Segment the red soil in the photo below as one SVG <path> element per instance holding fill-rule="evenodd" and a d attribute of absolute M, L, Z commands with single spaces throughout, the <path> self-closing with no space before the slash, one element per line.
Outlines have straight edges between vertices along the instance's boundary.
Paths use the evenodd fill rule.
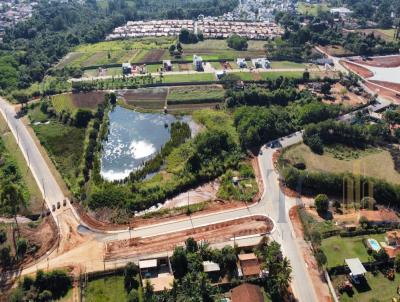
<path fill-rule="evenodd" d="M 355 64 L 348 61 L 345 61 L 341 60 L 340 63 L 347 68 L 351 70 L 359 75 L 364 78 L 368 78 L 373 76 L 373 73 L 369 70 L 368 69 Z"/>
<path fill-rule="evenodd" d="M 370 59 L 364 60 L 358 59 L 360 60 L 355 60 L 354 62 L 365 65 L 377 67 L 399 67 L 400 65 L 400 56 L 387 56 L 385 57 L 374 57 Z"/>

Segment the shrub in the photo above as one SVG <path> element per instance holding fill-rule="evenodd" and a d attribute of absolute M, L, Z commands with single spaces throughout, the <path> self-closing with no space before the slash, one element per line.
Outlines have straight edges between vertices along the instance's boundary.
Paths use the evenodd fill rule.
<path fill-rule="evenodd" d="M 241 51 L 247 50 L 248 46 L 247 39 L 236 34 L 234 34 L 227 39 L 227 44 L 230 48 Z"/>
<path fill-rule="evenodd" d="M 315 206 L 317 210 L 318 213 L 325 213 L 328 211 L 329 207 L 329 200 L 327 195 L 323 194 L 319 194 L 315 199 Z"/>

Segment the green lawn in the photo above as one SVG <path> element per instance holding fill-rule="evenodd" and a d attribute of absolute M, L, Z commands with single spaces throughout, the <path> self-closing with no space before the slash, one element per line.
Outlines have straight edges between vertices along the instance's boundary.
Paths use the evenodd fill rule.
<path fill-rule="evenodd" d="M 40 106 L 37 104 L 35 104 L 33 108 L 29 110 L 28 116 L 30 121 L 33 123 L 36 122 L 44 122 L 48 120 L 48 116 L 40 110 Z"/>
<path fill-rule="evenodd" d="M 375 276 L 372 273 L 368 272 L 366 276 L 367 285 L 356 286 L 352 287 L 354 288 L 353 295 L 350 296 L 346 293 L 340 295 L 340 301 L 349 302 L 361 302 L 384 301 L 391 301 L 394 297 L 398 299 L 397 290 L 399 283 L 400 278 L 400 274 L 396 273 L 394 282 L 388 279 L 380 272 Z M 335 287 L 342 282 L 346 280 L 346 276 L 343 275 L 339 276 L 332 276 L 332 282 Z"/>
<path fill-rule="evenodd" d="M 283 69 L 300 68 L 304 68 L 306 67 L 305 64 L 301 63 L 299 63 L 288 61 L 272 61 L 271 64 L 271 68 L 274 69 Z"/>
<path fill-rule="evenodd" d="M 292 78 L 300 78 L 303 76 L 303 72 L 299 71 L 285 71 L 281 72 L 260 72 L 260 75 L 262 80 L 275 79 L 281 76 L 283 77 Z"/>
<path fill-rule="evenodd" d="M 77 110 L 77 107 L 73 104 L 72 95 L 70 94 L 58 94 L 60 95 L 55 95 L 51 97 L 51 100 L 55 110 L 59 113 L 63 111 L 68 112 L 72 114 Z"/>
<path fill-rule="evenodd" d="M 54 120 L 51 120 L 49 124 L 35 125 L 32 126 L 42 145 L 45 147 L 60 173 L 62 174 L 65 181 L 70 187 L 75 185 L 79 171 L 79 167 L 84 149 L 85 128 L 78 128 L 71 126 L 65 125 Z"/>
<path fill-rule="evenodd" d="M 168 96 L 167 98 L 170 103 L 177 103 L 189 101 L 202 100 L 211 100 L 220 101 L 223 99 L 225 92 L 221 86 L 217 85 L 208 85 L 204 86 L 193 86 L 171 87 L 169 90 Z"/>
<path fill-rule="evenodd" d="M 351 172 L 355 174 L 363 172 L 365 176 L 374 177 L 398 184 L 400 183 L 400 173 L 397 172 L 394 167 L 394 162 L 389 152 L 385 150 L 375 148 L 371 148 L 364 150 L 350 148 L 341 146 L 327 148 L 322 156 L 314 153 L 304 144 L 299 144 L 285 150 L 282 157 L 287 160 L 292 164 L 301 162 L 305 163 L 307 169 L 313 171 L 321 171 L 335 173 Z M 356 167 L 360 167 L 357 171 Z"/>
<path fill-rule="evenodd" d="M 310 4 L 302 2 L 299 2 L 298 5 L 297 11 L 301 14 L 315 16 L 317 16 L 319 11 L 329 11 L 329 8 L 327 4 Z"/>
<path fill-rule="evenodd" d="M 124 276 L 111 276 L 113 277 L 108 277 L 88 282 L 88 285 L 86 290 L 85 301 L 88 302 L 116 302 L 116 301 L 120 302 L 127 301 L 127 294 L 124 288 Z"/>
<path fill-rule="evenodd" d="M 351 237 L 345 237 L 335 236 L 327 238 L 322 241 L 321 247 L 325 254 L 327 258 L 327 267 L 333 267 L 341 265 L 344 265 L 344 260 L 348 258 L 359 258 L 361 262 L 365 262 L 369 260 L 371 256 L 368 255 L 367 250 L 363 243 L 363 238 L 374 238 L 379 242 L 383 242 L 386 234 L 374 234 L 372 235 L 359 236 Z"/>
<path fill-rule="evenodd" d="M 163 78 L 163 82 L 166 83 L 170 83 L 189 82 L 196 82 L 211 81 L 215 81 L 215 75 L 212 73 L 194 73 L 192 74 L 182 74 L 164 75 Z"/>

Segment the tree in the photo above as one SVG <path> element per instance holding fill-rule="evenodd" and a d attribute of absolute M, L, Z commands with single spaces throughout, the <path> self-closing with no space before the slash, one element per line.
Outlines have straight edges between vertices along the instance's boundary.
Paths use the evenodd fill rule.
<path fill-rule="evenodd" d="M 109 96 L 109 100 L 111 105 L 115 105 L 117 100 L 116 94 L 113 92 L 111 92 Z"/>
<path fill-rule="evenodd" d="M 329 95 L 331 92 L 331 84 L 327 82 L 324 82 L 321 86 L 321 93 L 323 93 L 325 95 Z"/>
<path fill-rule="evenodd" d="M 152 302 L 153 300 L 154 292 L 154 288 L 149 279 L 146 279 L 144 287 L 144 302 Z"/>
<path fill-rule="evenodd" d="M 16 251 L 18 258 L 22 258 L 25 254 L 27 250 L 28 246 L 27 240 L 19 238 L 17 242 L 17 249 Z"/>
<path fill-rule="evenodd" d="M 319 267 L 323 267 L 327 262 L 327 258 L 324 252 L 320 249 L 319 249 L 315 251 L 314 255 L 316 260 Z"/>
<path fill-rule="evenodd" d="M 38 297 L 38 301 L 41 302 L 45 302 L 52 301 L 53 296 L 51 292 L 49 290 L 45 290 L 39 294 Z"/>
<path fill-rule="evenodd" d="M 310 78 L 310 74 L 308 70 L 307 70 L 303 72 L 303 76 L 302 77 L 304 82 L 308 82 Z"/>
<path fill-rule="evenodd" d="M 327 195 L 323 194 L 318 194 L 314 201 L 314 204 L 318 213 L 324 214 L 328 211 L 329 207 L 329 199 Z"/>
<path fill-rule="evenodd" d="M 128 302 L 139 302 L 139 294 L 137 289 L 133 289 L 129 292 L 128 297 Z"/>
<path fill-rule="evenodd" d="M 17 215 L 19 211 L 20 207 L 20 206 L 24 204 L 24 198 L 20 189 L 16 185 L 12 184 L 7 184 L 3 189 L 0 195 L 0 203 L 3 208 L 10 214 L 14 217 L 15 222 L 17 229 L 18 235 L 19 237 L 19 227 L 17 219 Z M 16 245 L 15 248 L 16 250 Z"/>
<path fill-rule="evenodd" d="M 247 50 L 248 46 L 248 44 L 247 39 L 236 34 L 232 34 L 227 40 L 227 43 L 228 47 L 229 47 L 236 50 L 241 51 Z"/>
<path fill-rule="evenodd" d="M 139 283 L 137 279 L 137 276 L 139 272 L 139 269 L 137 265 L 131 262 L 128 262 L 124 270 L 124 285 L 125 289 L 128 293 L 131 292 L 132 289 L 136 289 L 139 287 Z"/>
<path fill-rule="evenodd" d="M 7 246 L 0 249 L 0 262 L 4 268 L 10 265 L 11 263 L 12 258 L 11 257 L 11 251 L 9 246 Z"/>
<path fill-rule="evenodd" d="M 7 234 L 6 234 L 5 230 L 0 230 L 0 245 L 6 242 L 7 238 Z"/>
<path fill-rule="evenodd" d="M 174 275 L 175 278 L 180 279 L 185 275 L 186 275 L 188 268 L 188 262 L 186 252 L 184 248 L 182 247 L 176 247 L 171 258 L 171 264 Z"/>
<path fill-rule="evenodd" d="M 186 249 L 188 253 L 193 253 L 197 252 L 198 248 L 197 242 L 192 238 L 194 237 L 190 237 L 186 239 L 185 243 Z"/>
<path fill-rule="evenodd" d="M 86 109 L 79 108 L 76 112 L 75 115 L 75 125 L 78 127 L 86 127 L 92 117 L 92 113 L 90 110 Z"/>
<path fill-rule="evenodd" d="M 398 273 L 400 270 L 400 254 L 397 254 L 394 261 L 394 267 Z"/>
<path fill-rule="evenodd" d="M 197 35 L 192 32 L 194 31 L 189 31 L 188 29 L 184 28 L 182 28 L 180 33 L 179 36 L 179 40 L 181 43 L 188 44 L 194 44 L 198 42 L 199 40 Z"/>
<path fill-rule="evenodd" d="M 173 44 L 171 46 L 170 44 L 169 51 L 170 55 L 171 55 L 175 52 L 176 48 L 176 46 L 177 45 Z"/>

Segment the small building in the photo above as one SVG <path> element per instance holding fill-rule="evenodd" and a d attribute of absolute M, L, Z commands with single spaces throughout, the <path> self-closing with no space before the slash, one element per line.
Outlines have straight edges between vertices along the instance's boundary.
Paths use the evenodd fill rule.
<path fill-rule="evenodd" d="M 378 210 L 360 210 L 360 214 L 359 218 L 364 217 L 367 219 L 368 223 L 372 225 L 383 226 L 396 226 L 400 224 L 400 220 L 396 213 L 394 211 L 387 209 L 380 209 Z"/>
<path fill-rule="evenodd" d="M 193 64 L 194 66 L 196 71 L 204 71 L 203 62 L 203 61 L 202 57 L 195 55 L 193 55 Z"/>
<path fill-rule="evenodd" d="M 170 60 L 164 60 L 163 63 L 163 67 L 165 71 L 171 71 L 173 70 L 173 66 Z"/>
<path fill-rule="evenodd" d="M 122 73 L 125 75 L 131 74 L 132 72 L 132 67 L 130 63 L 123 63 L 122 66 Z"/>
<path fill-rule="evenodd" d="M 222 71 L 216 71 L 215 73 L 218 80 L 221 80 L 226 73 L 226 71 L 224 70 Z"/>
<path fill-rule="evenodd" d="M 257 256 L 253 253 L 249 253 L 247 254 L 239 254 L 238 258 L 239 260 L 239 277 L 243 276 L 245 278 L 256 278 L 260 277 L 261 271 L 260 265 Z"/>
<path fill-rule="evenodd" d="M 216 263 L 211 261 L 203 261 L 203 270 L 213 282 L 217 282 L 219 280 L 220 274 L 220 268 L 219 264 Z"/>
<path fill-rule="evenodd" d="M 339 7 L 335 8 L 331 8 L 330 10 L 330 13 L 334 15 L 336 14 L 340 16 L 341 17 L 346 17 L 353 13 L 351 10 L 345 7 Z"/>
<path fill-rule="evenodd" d="M 232 302 L 263 302 L 264 298 L 260 287 L 256 285 L 245 283 L 232 289 L 230 293 L 231 299 Z"/>
<path fill-rule="evenodd" d="M 247 63 L 245 59 L 243 58 L 237 58 L 237 61 L 236 62 L 239 68 L 247 68 Z"/>
<path fill-rule="evenodd" d="M 349 259 L 345 259 L 345 262 L 348 267 L 350 271 L 350 274 L 349 274 L 353 282 L 358 283 L 360 278 L 364 277 L 367 271 L 359 259 L 360 258 L 353 258 Z"/>
<path fill-rule="evenodd" d="M 171 267 L 168 257 L 162 257 L 158 258 L 139 260 L 139 264 L 140 274 L 142 278 L 143 284 L 147 279 L 151 283 L 153 287 L 155 292 L 159 292 L 171 289 L 174 278 Z"/>
<path fill-rule="evenodd" d="M 390 231 L 386 233 L 385 240 L 388 245 L 394 247 L 400 247 L 400 232 L 396 230 L 394 231 Z"/>
<path fill-rule="evenodd" d="M 266 58 L 255 58 L 251 60 L 255 68 L 259 68 L 266 69 L 272 68 L 271 67 L 270 61 Z"/>

